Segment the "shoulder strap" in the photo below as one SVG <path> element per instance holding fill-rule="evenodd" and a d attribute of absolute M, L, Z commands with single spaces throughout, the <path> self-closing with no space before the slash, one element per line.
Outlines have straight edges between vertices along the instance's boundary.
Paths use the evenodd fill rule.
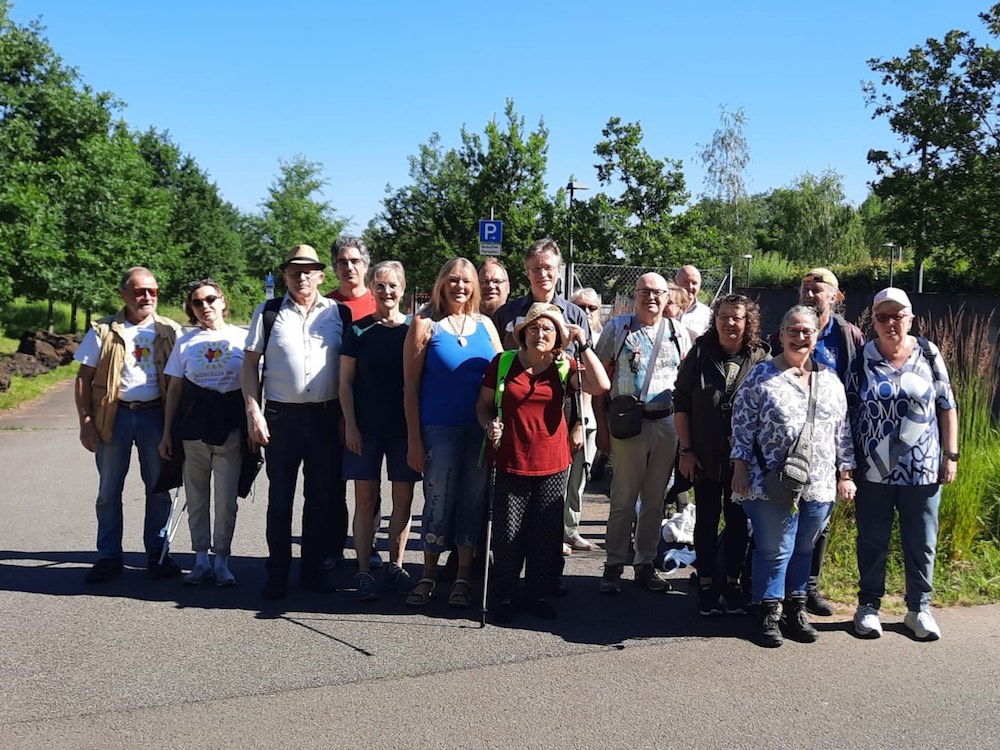
<path fill-rule="evenodd" d="M 628 336 L 631 330 L 635 320 L 635 315 L 630 315 L 628 320 L 621 330 L 620 340 L 616 342 L 612 364 L 616 363 L 625 345 Z"/>
<path fill-rule="evenodd" d="M 930 346 L 930 342 L 924 337 L 919 335 L 915 337 L 920 348 L 922 355 L 927 362 L 931 371 L 932 377 L 935 382 L 939 380 L 937 372 L 935 368 L 935 356 Z"/>
<path fill-rule="evenodd" d="M 263 342 L 262 355 L 266 350 L 271 332 L 278 313 L 283 302 L 283 297 L 278 297 L 265 301 L 262 315 L 263 331 Z"/>
<path fill-rule="evenodd" d="M 495 403 L 498 418 L 502 421 L 502 407 L 501 407 L 506 378 L 517 354 L 516 351 L 509 350 L 501 352 L 498 364 L 497 381 L 495 392 Z"/>
<path fill-rule="evenodd" d="M 640 402 L 644 402 L 651 382 L 653 373 L 664 336 L 664 328 L 668 319 L 661 317 L 655 340 L 652 347 L 649 360 L 647 364 L 645 378 L 638 399 Z"/>

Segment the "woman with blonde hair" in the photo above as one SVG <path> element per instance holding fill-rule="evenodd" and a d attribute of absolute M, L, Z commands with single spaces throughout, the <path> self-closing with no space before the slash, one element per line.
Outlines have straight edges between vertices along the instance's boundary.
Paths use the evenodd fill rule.
<path fill-rule="evenodd" d="M 414 318 L 404 343 L 404 404 L 408 442 L 407 461 L 412 470 L 424 473 L 424 506 L 421 533 L 424 552 L 424 574 L 407 598 L 407 605 L 418 607 L 426 605 L 435 593 L 439 554 L 455 545 L 459 556 L 458 572 L 449 597 L 450 606 L 467 609 L 472 603 L 471 579 L 473 558 L 485 517 L 487 472 L 479 463 L 479 452 L 484 433 L 476 418 L 476 405 L 482 380 L 490 361 L 501 348 L 499 337 L 490 319 L 479 312 L 480 291 L 475 266 L 465 258 L 455 258 L 443 264 L 433 288 L 430 301 Z"/>

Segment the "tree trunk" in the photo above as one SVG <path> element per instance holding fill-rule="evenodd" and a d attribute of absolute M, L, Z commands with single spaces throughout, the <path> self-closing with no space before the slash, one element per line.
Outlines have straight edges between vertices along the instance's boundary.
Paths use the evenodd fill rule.
<path fill-rule="evenodd" d="M 50 334 L 54 334 L 54 300 L 50 299 L 48 301 L 48 319 L 47 332 Z"/>
<path fill-rule="evenodd" d="M 88 330 L 92 327 L 92 312 L 90 308 L 87 308 L 85 312 L 85 329 Z"/>
<path fill-rule="evenodd" d="M 77 321 L 78 309 L 78 305 L 75 300 L 71 305 L 70 324 L 69 333 L 75 335 L 78 330 Z"/>

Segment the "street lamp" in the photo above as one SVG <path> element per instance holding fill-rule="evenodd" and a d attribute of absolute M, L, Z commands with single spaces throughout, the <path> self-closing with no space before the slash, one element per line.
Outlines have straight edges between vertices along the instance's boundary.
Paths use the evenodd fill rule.
<path fill-rule="evenodd" d="M 574 196 L 576 191 L 588 190 L 589 186 L 577 181 L 571 177 L 566 187 L 569 193 L 569 219 L 567 276 L 564 294 L 565 298 L 571 298 L 573 291 L 573 281 L 575 277 L 573 247 Z"/>
<path fill-rule="evenodd" d="M 882 244 L 882 247 L 886 248 L 889 253 L 889 285 L 890 287 L 894 286 L 894 261 L 896 253 L 896 244 L 890 241 Z"/>
<path fill-rule="evenodd" d="M 749 288 L 750 286 L 751 261 L 753 257 L 752 254 L 744 254 L 742 257 L 746 260 L 747 264 L 746 281 L 746 287 Z"/>

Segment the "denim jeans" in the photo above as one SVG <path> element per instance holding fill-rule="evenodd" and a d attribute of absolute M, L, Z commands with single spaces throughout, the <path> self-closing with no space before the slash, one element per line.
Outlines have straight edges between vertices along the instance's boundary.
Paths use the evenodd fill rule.
<path fill-rule="evenodd" d="M 125 480 L 129 470 L 133 443 L 137 448 L 141 476 L 146 489 L 143 540 L 147 556 L 158 555 L 162 547 L 162 540 L 159 535 L 169 514 L 171 503 L 168 492 L 153 493 L 152 489 L 159 478 L 161 463 L 158 447 L 162 434 L 164 416 L 162 407 L 135 411 L 119 407 L 116 413 L 111 442 L 99 441 L 95 456 L 99 477 L 99 488 L 96 503 L 96 512 L 98 525 L 97 548 L 99 558 L 122 559 L 123 515 L 122 497 Z"/>
<path fill-rule="evenodd" d="M 455 546 L 479 547 L 486 511 L 487 467 L 478 465 L 483 433 L 477 424 L 453 426 L 423 426 L 422 433 L 427 455 L 423 480 L 424 502 L 421 534 L 425 552 L 440 553 Z"/>
<path fill-rule="evenodd" d="M 752 585 L 753 600 L 758 603 L 768 599 L 782 600 L 787 596 L 800 596 L 806 593 L 815 541 L 826 524 L 833 510 L 833 502 L 799 502 L 798 513 L 792 514 L 791 509 L 766 500 L 751 500 L 740 503 L 751 523 L 754 541 Z"/>
<path fill-rule="evenodd" d="M 940 484 L 903 486 L 874 483 L 859 479 L 856 501 L 857 551 L 859 574 L 859 602 L 879 609 L 885 590 L 886 563 L 894 513 L 898 513 L 900 535 L 904 564 L 907 608 L 911 611 L 928 610 L 931 595 L 936 551 L 940 497 Z"/>

